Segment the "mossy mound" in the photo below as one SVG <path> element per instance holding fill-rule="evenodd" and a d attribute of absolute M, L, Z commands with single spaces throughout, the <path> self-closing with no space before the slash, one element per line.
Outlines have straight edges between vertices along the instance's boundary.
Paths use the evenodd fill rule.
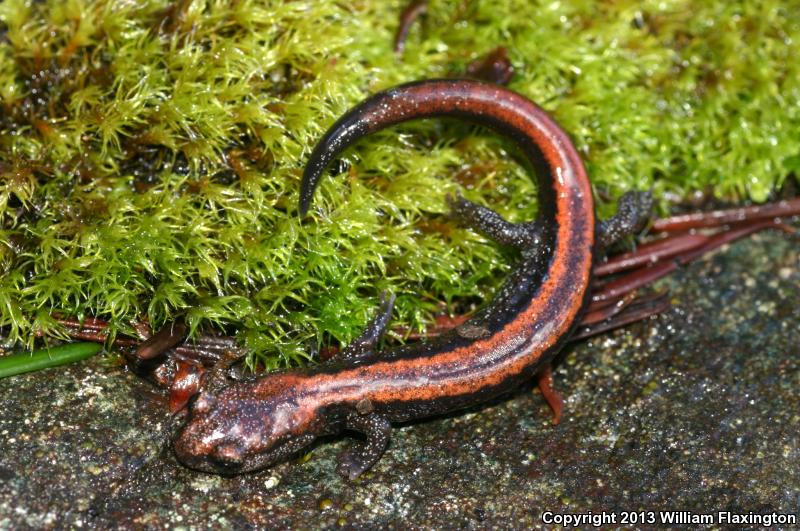
<path fill-rule="evenodd" d="M 510 258 L 494 245 L 446 221 L 443 194 L 461 189 L 467 197 L 493 205 L 514 221 L 534 214 L 533 185 L 508 144 L 483 129 L 445 120 L 411 124 L 375 135 L 349 152 L 338 176 L 325 180 L 309 219 L 301 223 L 295 214 L 299 179 L 306 156 L 325 128 L 350 106 L 374 91 L 405 81 L 458 74 L 469 61 L 503 44 L 517 69 L 511 87 L 543 105 L 571 133 L 585 160 L 606 214 L 611 199 L 632 188 L 653 188 L 659 199 L 711 188 L 719 198 L 762 200 L 800 169 L 800 25 L 797 2 L 752 1 L 552 2 L 431 1 L 427 15 L 413 28 L 402 59 L 392 53 L 392 37 L 403 2 L 274 1 L 7 1 L 0 6 L 0 326 L 6 339 L 32 344 L 37 333 L 56 338 L 61 332 L 52 315 L 97 316 L 111 321 L 114 332 L 132 333 L 131 321 L 145 318 L 155 327 L 180 316 L 197 332 L 209 327 L 235 333 L 268 367 L 304 359 L 311 344 L 353 338 L 368 317 L 382 289 L 398 294 L 395 323 L 419 329 L 441 305 L 484 301 L 502 278 Z"/>

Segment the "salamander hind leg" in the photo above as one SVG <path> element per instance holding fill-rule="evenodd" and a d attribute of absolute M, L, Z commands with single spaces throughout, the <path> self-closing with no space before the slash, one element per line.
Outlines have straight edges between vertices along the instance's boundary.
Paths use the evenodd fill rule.
<path fill-rule="evenodd" d="M 450 207 L 450 215 L 460 223 L 465 226 L 476 230 L 499 243 L 521 249 L 530 249 L 536 247 L 542 238 L 542 226 L 537 222 L 513 223 L 507 221 L 495 211 L 472 202 L 464 198 L 459 194 L 452 196 L 448 194 L 446 200 Z"/>
<path fill-rule="evenodd" d="M 563 399 L 560 393 L 554 388 L 554 379 L 551 364 L 547 364 L 537 375 L 537 380 L 538 386 L 545 400 L 553 411 L 553 416 L 552 423 L 556 425 L 560 423 L 561 416 L 563 409 Z"/>
<path fill-rule="evenodd" d="M 617 206 L 617 213 L 609 219 L 599 222 L 597 226 L 598 243 L 605 248 L 626 236 L 632 234 L 641 228 L 650 216 L 653 203 L 652 193 L 648 192 L 638 192 L 632 191 L 624 194 L 619 200 Z"/>
<path fill-rule="evenodd" d="M 360 336 L 354 340 L 340 351 L 333 359 L 336 360 L 345 360 L 364 359 L 375 355 L 377 345 L 381 338 L 384 334 L 391 318 L 395 298 L 394 294 L 388 296 L 385 292 L 381 294 L 381 303 L 375 315 L 369 322 Z"/>
<path fill-rule="evenodd" d="M 366 440 L 355 444 L 341 453 L 339 460 L 338 472 L 352 481 L 375 464 L 383 454 L 389 442 L 391 430 L 391 425 L 386 417 L 372 412 L 363 413 L 356 411 L 348 415 L 346 425 L 347 429 L 357 431 L 366 435 Z M 364 405 L 360 402 L 355 408 L 365 411 L 369 409 L 368 405 Z"/>

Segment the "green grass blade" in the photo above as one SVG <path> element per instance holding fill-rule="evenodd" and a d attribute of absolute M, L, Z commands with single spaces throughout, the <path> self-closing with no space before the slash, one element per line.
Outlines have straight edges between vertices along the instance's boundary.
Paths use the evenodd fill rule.
<path fill-rule="evenodd" d="M 40 349 L 31 353 L 23 352 L 14 354 L 0 358 L 0 378 L 11 376 L 80 361 L 96 354 L 102 350 L 102 345 L 95 343 L 73 343 L 50 348 Z"/>

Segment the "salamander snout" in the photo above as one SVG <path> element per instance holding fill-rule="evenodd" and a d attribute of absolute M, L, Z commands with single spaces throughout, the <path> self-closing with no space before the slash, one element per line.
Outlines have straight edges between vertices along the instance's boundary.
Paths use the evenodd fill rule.
<path fill-rule="evenodd" d="M 189 422 L 179 433 L 174 441 L 174 450 L 179 460 L 191 468 L 198 470 L 220 474 L 234 474 L 241 471 L 246 461 L 246 449 L 236 440 L 218 430 L 208 430 L 209 425 L 202 422 Z"/>
<path fill-rule="evenodd" d="M 250 417 L 243 415 L 240 401 L 222 396 L 215 396 L 207 392 L 201 392 L 190 405 L 187 423 L 178 431 L 174 441 L 174 450 L 179 460 L 192 468 L 203 471 L 221 474 L 234 474 L 244 471 L 254 454 L 263 448 L 265 434 L 259 423 Z"/>
<path fill-rule="evenodd" d="M 174 440 L 174 450 L 178 459 L 189 467 L 201 471 L 225 475 L 252 471 L 268 466 L 311 443 L 315 437 L 313 426 L 314 412 L 299 406 L 295 398 L 279 391 L 263 394 L 259 397 L 253 384 L 243 384 L 229 388 L 217 395 L 203 391 L 190 406 L 186 424 L 179 430 Z"/>

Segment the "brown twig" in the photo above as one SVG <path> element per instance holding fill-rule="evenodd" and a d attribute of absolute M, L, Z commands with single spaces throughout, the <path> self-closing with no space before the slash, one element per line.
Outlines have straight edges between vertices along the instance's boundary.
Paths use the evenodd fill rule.
<path fill-rule="evenodd" d="M 394 44 L 394 51 L 398 56 L 403 53 L 410 28 L 413 23 L 416 19 L 427 11 L 427 0 L 413 0 L 403 11 L 400 16 L 398 29 L 395 35 Z"/>
<path fill-rule="evenodd" d="M 673 232 L 699 228 L 716 227 L 728 224 L 751 220 L 766 220 L 800 215 L 800 197 L 761 205 L 687 214 L 658 219 L 653 222 L 651 230 L 655 232 Z"/>

